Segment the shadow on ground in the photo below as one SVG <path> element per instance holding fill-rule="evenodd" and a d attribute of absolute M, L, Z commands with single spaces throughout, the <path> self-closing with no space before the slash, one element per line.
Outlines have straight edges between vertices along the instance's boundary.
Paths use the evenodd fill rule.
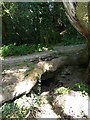
<path fill-rule="evenodd" d="M 85 84 L 86 73 L 86 69 L 85 67 L 71 66 L 66 66 L 62 69 L 58 69 L 56 72 L 52 73 L 49 73 L 52 75 L 47 75 L 47 80 L 44 79 L 44 76 L 45 76 L 46 79 L 46 74 L 44 75 L 42 77 L 42 96 L 47 96 L 46 98 L 50 105 L 51 105 L 54 112 L 59 118 L 67 120 L 72 119 L 78 118 L 83 118 L 87 119 L 87 117 L 90 117 L 88 114 L 89 107 L 88 102 L 89 102 L 88 99 L 88 95 L 90 95 L 89 87 L 90 86 Z"/>

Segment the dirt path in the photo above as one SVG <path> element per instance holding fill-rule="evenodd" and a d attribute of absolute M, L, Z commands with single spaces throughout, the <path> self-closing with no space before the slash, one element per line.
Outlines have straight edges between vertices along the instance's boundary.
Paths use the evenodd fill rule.
<path fill-rule="evenodd" d="M 27 62 L 28 63 L 35 61 L 37 62 L 44 59 L 44 60 L 53 55 L 57 57 L 59 56 L 57 55 L 58 53 L 62 55 L 63 54 L 71 53 L 75 53 L 85 48 L 86 46 L 86 44 L 82 44 L 80 45 L 76 45 L 72 46 L 74 45 L 68 46 L 57 46 L 51 47 L 54 49 L 51 50 L 42 52 L 30 54 L 31 55 L 26 55 L 14 57 L 8 57 L 4 59 L 5 58 L 0 58 L 2 62 L 2 65 L 3 69 L 9 68 L 13 66 L 14 65 L 15 66 L 19 66 L 19 65 Z"/>

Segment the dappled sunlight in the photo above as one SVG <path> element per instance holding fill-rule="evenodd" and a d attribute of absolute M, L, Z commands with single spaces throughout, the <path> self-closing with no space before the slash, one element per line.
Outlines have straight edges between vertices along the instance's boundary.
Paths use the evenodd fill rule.
<path fill-rule="evenodd" d="M 54 66 L 50 65 L 52 64 L 46 63 L 44 67 L 44 71 L 49 71 L 51 67 L 52 68 Z"/>
<path fill-rule="evenodd" d="M 30 97 L 26 97 L 26 95 L 25 95 L 20 98 L 14 101 L 14 103 L 16 103 L 19 108 L 24 108 L 22 107 L 30 108 L 31 102 L 32 104 L 32 99 Z"/>
<path fill-rule="evenodd" d="M 65 114 L 70 115 L 74 117 L 75 118 L 80 117 L 80 118 L 84 116 L 88 116 L 88 100 L 86 96 L 82 97 L 84 96 L 82 96 L 78 93 L 74 93 L 75 95 L 76 96 L 69 95 L 65 95 L 64 111 L 64 113 L 67 113 Z"/>
<path fill-rule="evenodd" d="M 85 22 L 89 22 L 88 14 L 85 14 L 83 18 L 83 19 Z"/>
<path fill-rule="evenodd" d="M 63 0 L 61 4 L 48 2 L 46 4 L 41 2 L 42 3 L 16 3 L 12 2 L 8 4 L 5 1 L 2 5 L 2 9 L 3 33 L 3 44 L 0 49 L 0 60 L 2 63 L 2 71 L 0 83 L 0 112 L 2 112 L 2 118 L 6 119 L 11 118 L 19 118 L 23 119 L 28 118 L 28 119 L 49 118 L 49 119 L 53 118 L 57 120 L 61 119 L 62 120 L 71 120 L 82 118 L 80 119 L 86 118 L 90 118 L 90 90 L 88 90 L 88 86 L 86 79 L 89 74 L 87 69 L 88 63 L 88 55 L 89 51 L 87 46 L 89 42 L 88 21 L 88 5 L 86 2 L 85 4 L 73 1 L 74 0 L 65 0 L 66 2 Z M 78 31 L 78 32 L 71 26 L 65 14 L 65 12 L 73 25 Z M 87 37 L 88 43 L 84 41 Z M 80 32 L 83 36 L 79 35 Z M 54 0 L 51 1 L 54 2 Z"/>
<path fill-rule="evenodd" d="M 90 106 L 90 100 L 88 96 L 82 94 L 81 92 L 77 91 L 78 92 L 71 90 L 68 92 L 68 91 L 66 87 L 62 87 L 62 89 L 65 91 L 66 89 L 67 91 L 63 94 L 54 92 L 52 93 L 48 92 L 50 91 L 44 92 L 41 94 L 42 99 L 41 112 L 42 110 L 41 117 L 42 118 L 63 118 L 63 115 L 65 118 L 69 118 L 67 117 L 70 116 L 73 118 L 87 118 L 87 117 L 89 118 L 90 117 L 89 112 L 90 114 L 89 104 Z M 62 90 L 62 93 L 63 93 L 63 92 Z"/>
<path fill-rule="evenodd" d="M 76 92 L 72 90 L 70 90 L 70 92 L 63 94 L 55 93 L 51 94 L 48 92 L 46 92 L 42 93 L 43 101 L 45 101 L 44 106 L 43 104 L 44 108 L 44 112 L 47 112 L 41 115 L 43 115 L 43 118 L 49 117 L 50 118 L 55 117 L 55 118 L 58 117 L 62 116 L 63 118 L 63 115 L 67 117 L 67 116 L 71 116 L 73 118 L 81 118 L 85 117 L 84 118 L 88 117 L 88 118 L 90 117 L 89 112 L 90 114 L 89 104 L 90 106 L 90 101 L 89 97 L 84 95 L 80 92 Z M 63 87 L 63 89 L 68 89 L 64 87 Z M 53 113 L 52 112 L 52 108 L 53 109 Z M 50 113 L 51 113 L 52 113 L 51 115 Z M 56 114 L 56 117 L 55 116 Z"/>
<path fill-rule="evenodd" d="M 25 77 L 24 73 L 28 70 L 28 67 L 22 67 L 21 69 L 21 66 L 18 70 L 18 68 L 14 68 L 6 70 L 5 69 L 2 73 L 2 81 L 1 79 L 0 83 L 3 89 L 2 94 L 2 96 L 0 96 L 1 98 L 0 99 L 0 103 L 4 102 L 5 101 L 11 100 L 16 97 L 18 97 L 18 95 L 20 95 L 26 92 L 26 93 L 30 91 L 30 87 L 31 89 L 33 85 L 33 82 L 29 80 L 23 81 L 25 80 L 24 76 Z"/>
<path fill-rule="evenodd" d="M 4 58 L 2 57 L 0 57 L 0 60 L 4 60 Z"/>
<path fill-rule="evenodd" d="M 49 71 L 52 67 L 53 69 L 53 65 L 48 62 L 48 63 L 44 61 L 45 62 L 40 62 L 39 61 L 38 66 L 42 66 L 44 71 L 44 72 Z"/>
<path fill-rule="evenodd" d="M 24 78 L 24 73 L 27 69 L 28 68 L 23 68 L 25 67 L 18 69 L 16 69 L 12 68 L 14 69 L 4 70 L 2 73 L 2 82 L 1 80 L 2 84 L 1 82 L 2 86 L 4 83 L 8 83 L 9 81 L 9 85 L 11 82 L 11 84 L 17 81 L 18 83 L 18 81 L 22 81 Z"/>
<path fill-rule="evenodd" d="M 62 119 L 64 115 L 65 118 L 69 117 L 74 118 L 83 118 L 90 117 L 88 113 L 90 112 L 88 104 L 90 103 L 90 100 L 88 94 L 87 87 L 84 82 L 84 74 L 86 70 L 86 68 L 82 68 L 75 66 L 75 67 L 70 66 L 66 66 L 62 69 L 60 69 L 56 72 L 56 76 L 51 78 L 45 81 L 48 81 L 44 83 L 42 87 L 43 90 L 42 95 L 48 97 L 45 99 L 47 99 L 49 103 L 52 107 L 55 114 L 56 112 L 57 116 L 61 116 Z M 81 81 L 82 79 L 83 81 Z M 79 85 L 79 89 L 78 87 Z M 47 110 L 46 111 L 47 113 Z"/>
<path fill-rule="evenodd" d="M 39 99 L 40 105 L 41 106 L 36 105 L 37 107 L 33 108 L 35 107 L 31 108 L 30 104 L 31 105 L 32 104 L 34 97 L 32 100 L 30 95 L 27 99 L 27 97 L 23 100 L 22 101 L 22 97 L 14 101 L 18 101 L 16 102 L 15 102 L 20 109 L 25 108 L 30 109 L 30 115 L 32 111 L 32 109 L 36 113 L 39 118 L 54 118 L 58 119 L 59 118 L 63 118 L 63 116 L 66 116 L 66 119 L 69 115 L 70 116 L 74 118 L 81 118 L 85 116 L 89 116 L 88 113 L 89 109 L 88 108 L 88 103 L 89 101 L 88 96 L 85 96 L 80 92 L 79 91 L 75 92 L 71 85 L 75 86 L 73 84 L 77 83 L 80 79 L 77 73 L 78 72 L 82 72 L 82 70 L 78 70 L 77 67 L 72 69 L 72 67 L 68 66 L 70 67 L 66 67 L 63 69 L 58 70 L 58 74 L 55 75 L 57 75 L 56 78 L 52 78 L 51 77 L 52 81 L 48 80 L 50 83 L 49 85 L 47 81 L 46 84 L 46 92 L 44 89 L 43 92 L 41 94 L 41 102 Z M 18 96 L 24 93 L 28 93 L 33 86 L 34 84 L 35 86 L 36 81 L 32 81 L 31 76 L 27 77 L 21 82 L 15 83 L 15 87 L 14 85 L 13 90 L 14 90 L 12 94 L 13 98 Z M 45 72 L 51 69 L 52 69 L 53 64 L 52 64 L 45 62 L 39 62 L 38 65 L 38 67 L 42 65 L 42 67 L 45 66 L 44 71 L 45 69 Z M 18 71 L 20 71 L 18 75 L 19 75 L 18 79 L 20 77 L 20 73 L 22 73 L 27 70 L 25 68 L 23 69 L 18 69 Z M 13 69 L 10 71 L 7 71 L 7 75 L 10 72 L 11 75 L 15 75 L 17 72 L 15 73 L 14 74 Z M 37 69 L 36 68 L 33 74 L 36 76 L 38 76 L 38 74 L 36 72 Z M 70 83 L 71 88 L 68 87 L 69 83 Z M 63 87 L 61 84 L 63 81 Z M 38 108 L 39 108 L 39 110 L 35 109 Z M 80 74 L 79 74 L 80 76 L 82 75 Z M 43 90 L 43 85 L 42 88 Z M 52 74 L 54 74 L 53 72 Z M 57 83 L 58 81 L 58 85 Z M 35 106 L 35 104 L 33 105 Z M 27 114 L 26 112 L 25 114 Z M 41 71 L 42 73 L 42 70 Z M 33 75 L 32 76 L 33 78 Z M 37 101 L 36 102 L 37 104 Z"/>
<path fill-rule="evenodd" d="M 18 83 L 17 83 L 14 89 L 13 96 L 14 97 L 26 92 L 27 94 L 33 86 L 34 85 L 34 81 L 28 80 L 26 80 Z"/>
<path fill-rule="evenodd" d="M 49 103 L 50 101 L 49 102 L 50 98 L 49 100 L 50 94 L 49 96 L 49 91 L 47 92 L 43 92 L 41 95 L 41 105 L 40 110 L 41 108 L 41 113 L 39 117 L 40 118 L 56 118 L 61 117 L 57 115 L 53 109 L 52 105 Z"/>
<path fill-rule="evenodd" d="M 14 118 L 20 118 L 21 119 L 21 118 L 23 119 L 27 111 L 26 110 L 29 108 L 27 106 L 25 106 L 26 101 L 25 100 L 23 100 L 23 98 L 21 98 L 22 99 L 22 101 L 21 100 L 15 100 L 14 102 L 11 103 L 7 103 L 1 106 L 0 109 L 2 112 L 0 118 L 4 119 L 5 118 L 5 119 L 8 119 L 11 118 L 11 119 L 14 119 Z M 20 102 L 22 103 L 19 105 Z M 23 102 L 22 102 L 23 101 Z M 19 103 L 18 102 L 19 102 Z M 21 106 L 20 106 L 21 105 Z M 29 107 L 30 107 L 30 106 Z"/>
<path fill-rule="evenodd" d="M 9 74 L 10 73 L 20 72 L 24 72 L 29 68 L 24 68 L 26 67 L 18 69 L 13 68 L 15 69 L 4 70 L 3 73 Z"/>
<path fill-rule="evenodd" d="M 41 114 L 40 118 L 58 118 L 57 114 L 54 112 L 52 106 L 48 103 L 46 104 L 44 104 L 41 109 L 42 109 L 42 116 Z M 43 108 L 44 108 L 44 109 L 43 110 Z"/>
<path fill-rule="evenodd" d="M 4 99 L 4 98 L 3 94 L 0 93 L 0 104 Z"/>

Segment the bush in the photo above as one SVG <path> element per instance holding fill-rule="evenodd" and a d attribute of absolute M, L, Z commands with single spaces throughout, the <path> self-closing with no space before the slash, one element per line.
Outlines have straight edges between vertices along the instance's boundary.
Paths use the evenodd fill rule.
<path fill-rule="evenodd" d="M 3 57 L 12 56 L 17 55 L 21 55 L 30 54 L 34 52 L 46 51 L 52 48 L 49 47 L 51 46 L 44 46 L 40 44 L 36 45 L 35 44 L 31 45 L 23 44 L 25 45 L 16 46 L 16 44 L 12 44 L 8 45 L 4 45 L 4 46 L 0 48 L 0 55 Z"/>

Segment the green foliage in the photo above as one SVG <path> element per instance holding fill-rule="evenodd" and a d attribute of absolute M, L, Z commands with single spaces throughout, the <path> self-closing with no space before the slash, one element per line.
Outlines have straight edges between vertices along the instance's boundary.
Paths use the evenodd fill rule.
<path fill-rule="evenodd" d="M 74 87 L 75 89 L 82 92 L 82 94 L 87 95 L 88 91 L 88 86 L 83 82 L 78 82 L 80 83 L 76 83 Z"/>
<path fill-rule="evenodd" d="M 65 94 L 70 92 L 71 90 L 68 88 L 61 87 L 55 90 L 57 91 L 54 92 L 61 94 Z"/>
<path fill-rule="evenodd" d="M 1 108 L 2 114 L 2 118 L 19 118 L 17 117 L 23 118 L 25 115 L 26 111 L 24 109 L 22 110 L 16 105 L 18 104 L 12 103 L 8 103 L 4 104 Z"/>
<path fill-rule="evenodd" d="M 72 27 L 65 14 L 65 11 L 61 2 L 59 3 L 21 3 L 6 3 L 4 2 L 2 11 L 3 15 L 2 20 L 3 27 L 2 31 L 3 35 L 3 44 L 9 44 L 16 43 L 21 45 L 22 44 L 53 44 L 60 43 L 65 40 L 65 45 L 70 44 L 76 44 L 83 43 L 83 37 Z M 61 34 L 60 33 L 64 31 L 65 29 L 66 31 L 66 32 L 64 36 Z M 51 12 L 50 10 L 50 5 L 52 8 Z"/>
<path fill-rule="evenodd" d="M 41 103 L 41 98 L 35 94 L 34 93 L 32 94 L 33 98 L 29 96 L 28 98 L 26 95 L 25 95 L 18 99 L 10 103 L 6 103 L 0 107 L 0 111 L 2 111 L 2 116 L 3 120 L 5 118 L 9 118 L 7 119 L 12 118 L 21 118 L 21 119 L 25 118 L 26 114 L 30 111 L 30 118 L 33 118 L 34 117 L 37 110 Z"/>
<path fill-rule="evenodd" d="M 16 46 L 16 44 L 11 44 L 9 45 L 4 45 L 4 46 L 0 48 L 0 55 L 3 57 L 11 56 L 18 55 L 22 55 L 29 54 L 35 52 L 47 51 L 48 50 L 52 48 L 48 46 L 44 46 L 40 44 L 36 45 L 35 44 L 31 45 L 23 44 L 25 45 Z"/>
<path fill-rule="evenodd" d="M 16 2 L 18 3 L 8 3 L 4 2 L 2 6 L 2 11 L 3 15 L 2 20 L 3 27 L 2 31 L 3 35 L 3 44 L 8 44 L 17 42 L 15 43 L 20 44 L 27 44 L 32 43 L 37 44 L 42 43 L 46 44 L 51 43 L 49 44 L 53 43 L 53 44 L 61 41 L 62 36 L 60 34 L 65 28 L 65 27 L 64 23 L 63 23 L 61 18 L 63 13 L 65 14 L 64 11 L 62 4 L 63 3 L 39 3 L 35 2 L 33 3 L 31 2 L 27 3 L 27 2 L 22 3 Z M 50 7 L 50 5 L 54 8 L 50 11 L 49 5 Z"/>
<path fill-rule="evenodd" d="M 69 38 L 65 37 L 63 41 L 62 43 L 61 41 L 61 45 L 66 45 L 64 46 L 69 45 L 73 45 L 82 44 L 86 44 L 86 43 L 85 39 L 81 37 L 82 38 L 78 38 L 73 36 L 74 37 Z"/>
<path fill-rule="evenodd" d="M 82 36 L 81 35 L 81 34 L 76 31 L 71 25 L 67 24 L 68 29 L 67 30 L 65 34 L 64 33 L 63 41 L 61 43 L 64 45 L 72 45 L 81 44 L 85 44 L 86 42 L 85 38 Z"/>
<path fill-rule="evenodd" d="M 3 37 L 2 44 L 3 42 L 3 47 L 0 48 L 0 54 L 5 57 L 15 55 L 21 55 L 28 54 L 39 51 L 46 50 L 49 48 L 45 45 L 54 45 L 58 43 L 61 43 L 61 45 L 65 45 L 78 44 L 86 43 L 84 38 L 72 27 L 65 14 L 65 11 L 61 2 L 59 3 L 53 2 L 55 3 L 48 3 L 28 2 L 24 3 L 16 2 L 4 2 L 2 5 L 2 24 L 3 28 L 2 31 Z M 66 30 L 66 33 L 62 34 L 60 34 L 65 30 Z M 15 43 L 16 43 L 16 45 L 12 45 Z M 50 8 L 51 5 L 51 10 Z"/>

